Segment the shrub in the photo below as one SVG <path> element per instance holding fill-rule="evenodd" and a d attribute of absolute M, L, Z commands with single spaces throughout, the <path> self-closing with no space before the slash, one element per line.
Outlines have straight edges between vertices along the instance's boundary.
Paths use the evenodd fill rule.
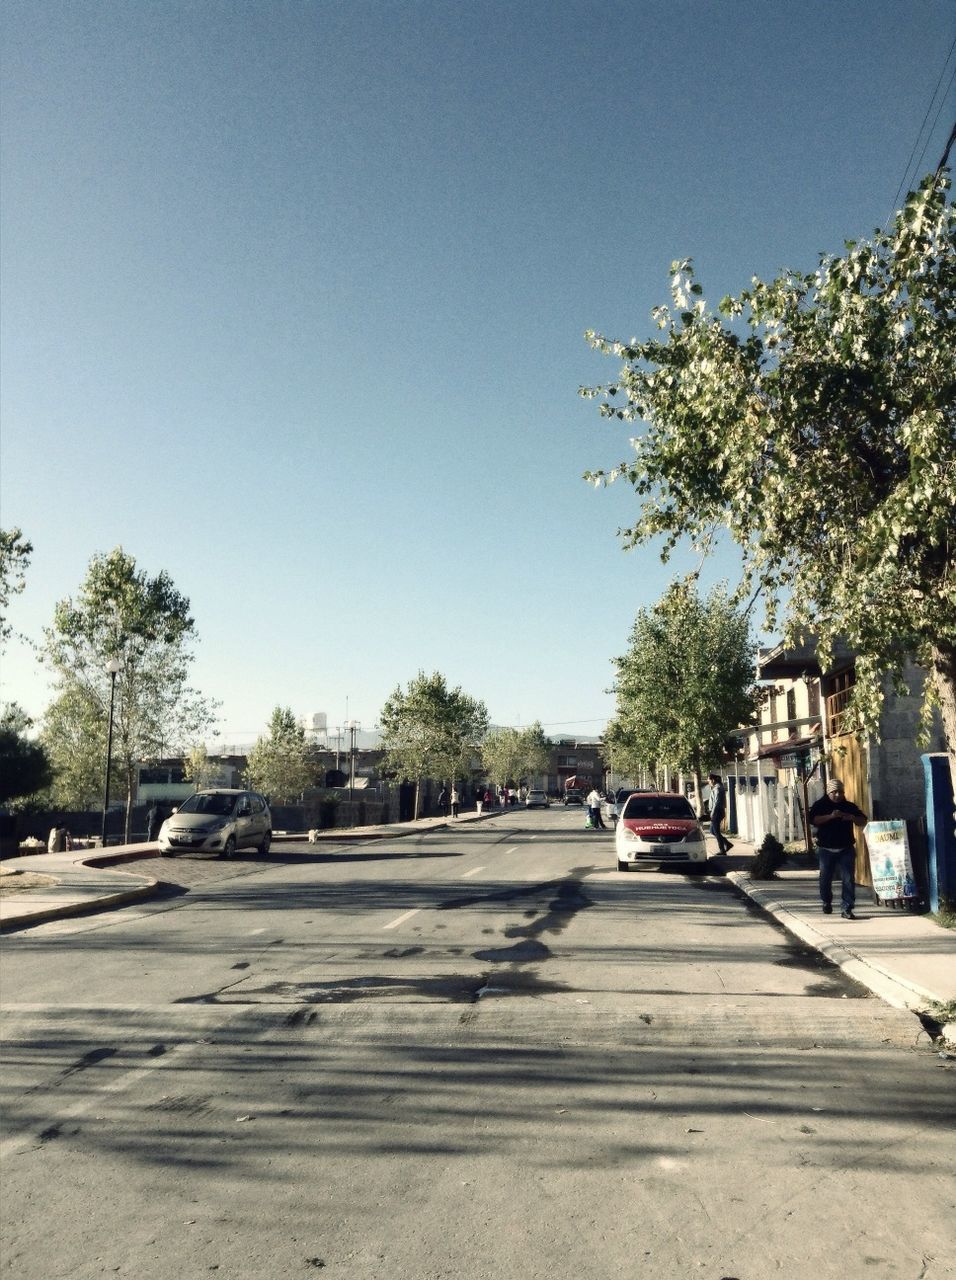
<path fill-rule="evenodd" d="M 750 871 L 750 878 L 756 880 L 764 880 L 776 878 L 777 871 L 786 859 L 786 851 L 780 841 L 770 833 L 767 833 L 755 855 Z"/>

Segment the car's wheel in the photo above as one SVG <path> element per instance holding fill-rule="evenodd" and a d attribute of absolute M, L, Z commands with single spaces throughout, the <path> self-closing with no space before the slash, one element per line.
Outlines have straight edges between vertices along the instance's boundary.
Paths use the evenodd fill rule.
<path fill-rule="evenodd" d="M 223 847 L 221 856 L 227 859 L 232 858 L 235 854 L 237 846 L 236 840 L 234 835 L 230 835 L 227 839 Z"/>
<path fill-rule="evenodd" d="M 617 862 L 617 867 L 619 871 L 625 872 L 628 870 L 629 866 L 628 862 L 618 859 Z"/>
<path fill-rule="evenodd" d="M 272 839 L 272 833 L 269 829 L 265 834 L 258 848 L 258 852 L 263 856 L 268 855 Z"/>

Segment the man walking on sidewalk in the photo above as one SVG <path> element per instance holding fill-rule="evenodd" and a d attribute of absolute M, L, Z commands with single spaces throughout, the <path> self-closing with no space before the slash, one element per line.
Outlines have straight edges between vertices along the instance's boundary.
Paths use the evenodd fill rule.
<path fill-rule="evenodd" d="M 854 920 L 855 890 L 854 868 L 855 854 L 853 826 L 866 824 L 866 815 L 855 805 L 845 799 L 843 784 L 835 778 L 828 782 L 825 796 L 817 800 L 809 810 L 809 822 L 815 827 L 820 870 L 819 887 L 823 913 L 832 913 L 832 883 L 834 871 L 840 869 L 842 914 L 843 919 Z"/>
<path fill-rule="evenodd" d="M 732 848 L 732 844 L 721 831 L 721 826 L 726 814 L 726 789 L 719 775 L 713 773 L 708 776 L 710 787 L 710 810 L 711 832 L 717 843 L 719 855 L 725 855 Z"/>

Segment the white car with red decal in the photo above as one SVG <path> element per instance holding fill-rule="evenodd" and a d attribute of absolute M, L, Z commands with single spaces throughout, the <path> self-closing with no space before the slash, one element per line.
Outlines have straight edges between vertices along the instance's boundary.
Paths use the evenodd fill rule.
<path fill-rule="evenodd" d="M 700 823 L 686 798 L 678 794 L 644 792 L 628 795 L 615 830 L 615 845 L 618 870 L 625 871 L 633 867 L 656 870 L 666 865 L 682 863 L 705 864 L 707 859 L 706 840 Z"/>

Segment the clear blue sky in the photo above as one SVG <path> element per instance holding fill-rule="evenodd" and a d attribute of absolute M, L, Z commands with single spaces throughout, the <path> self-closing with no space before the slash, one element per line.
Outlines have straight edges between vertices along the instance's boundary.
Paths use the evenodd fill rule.
<path fill-rule="evenodd" d="M 665 569 L 651 549 L 624 554 L 615 534 L 636 510 L 629 490 L 593 491 L 580 474 L 626 456 L 627 430 L 604 423 L 576 389 L 611 377 L 616 367 L 584 344 L 586 327 L 620 338 L 651 333 L 650 308 L 666 299 L 670 261 L 691 255 L 711 300 L 785 266 L 812 270 L 818 256 L 885 223 L 925 141 L 920 174 L 935 168 L 953 120 L 953 94 L 919 135 L 956 32 L 953 0 L 668 0 L 492 0 L 181 0 L 5 0 L 3 73 L 2 526 L 21 525 L 36 551 L 12 624 L 37 640 L 57 601 L 76 591 L 92 555 L 122 544 L 150 574 L 165 568 L 190 600 L 200 636 L 193 683 L 222 702 L 222 740 L 252 741 L 276 704 L 374 725 L 386 695 L 425 668 L 484 700 L 495 723 L 544 722 L 552 733 L 598 733 L 612 710 L 610 657 L 624 651 L 636 610 L 655 601 L 688 557 Z M 41 714 L 49 689 L 28 647 L 8 646 L 0 695 Z M 709 580 L 737 576 L 731 556 L 709 567 Z"/>

